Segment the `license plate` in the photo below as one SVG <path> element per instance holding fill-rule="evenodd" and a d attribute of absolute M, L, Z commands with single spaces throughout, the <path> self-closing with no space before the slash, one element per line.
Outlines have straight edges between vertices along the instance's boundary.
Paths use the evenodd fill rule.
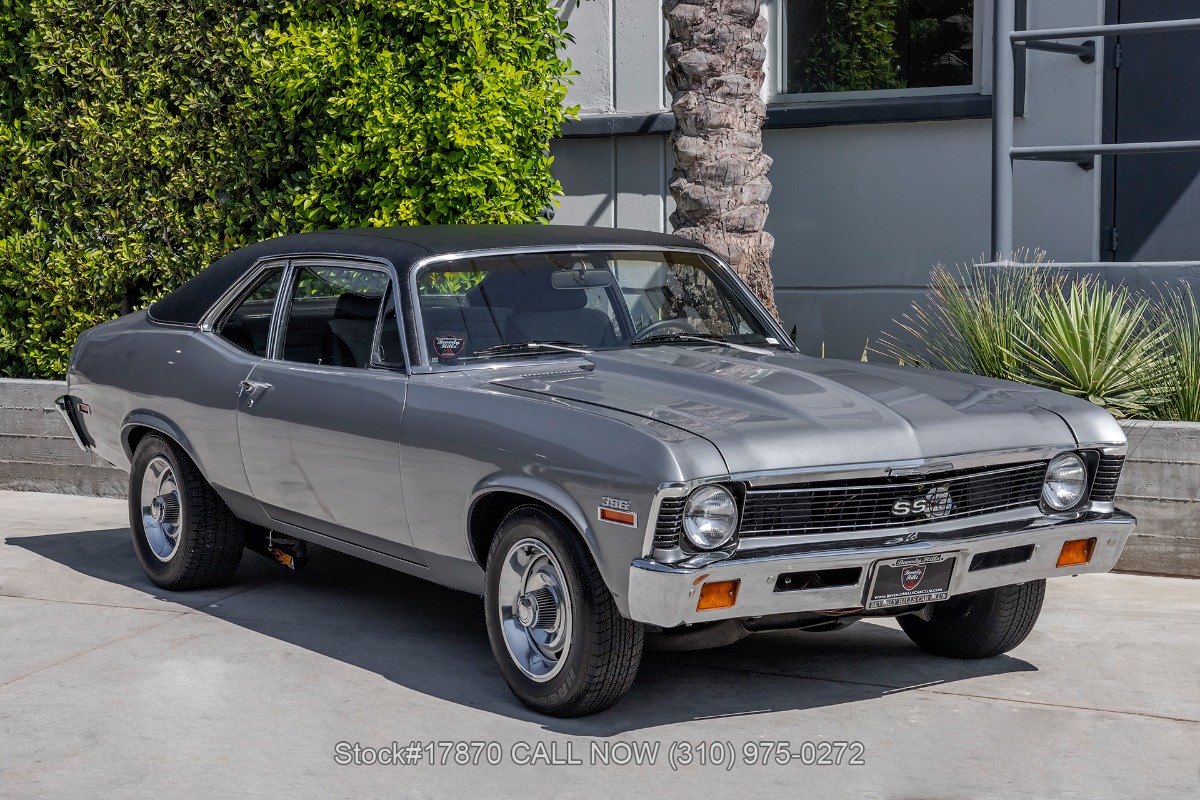
<path fill-rule="evenodd" d="M 935 554 L 902 558 L 878 562 L 866 609 L 876 609 L 946 600 L 949 596 L 948 591 L 955 561 L 954 555 Z"/>

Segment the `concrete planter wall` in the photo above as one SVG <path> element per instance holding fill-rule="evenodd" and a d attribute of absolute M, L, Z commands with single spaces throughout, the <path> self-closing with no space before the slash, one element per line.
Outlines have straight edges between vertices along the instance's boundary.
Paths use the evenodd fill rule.
<path fill-rule="evenodd" d="M 1122 570 L 1167 575 L 1200 577 L 1200 523 L 1196 515 L 1200 510 L 1200 423 L 1123 422 L 1131 447 L 1119 488 L 1117 505 L 1139 517 L 1139 525 L 1117 567 Z M 79 448 L 52 404 L 65 389 L 60 381 L 0 380 L 0 489 L 55 492 L 120 497 L 125 496 L 127 476 Z"/>
<path fill-rule="evenodd" d="M 1121 423 L 1129 441 L 1129 452 L 1118 489 L 1117 506 L 1138 516 L 1139 524 L 1118 565 L 1118 569 L 1156 574 L 1200 577 L 1200 478 L 1200 423 L 1128 421 Z"/>
<path fill-rule="evenodd" d="M 0 489 L 55 492 L 120 497 L 125 495 L 126 475 L 76 445 L 66 424 L 54 406 L 55 399 L 65 391 L 65 384 L 55 381 L 19 380 L 0 380 Z"/>

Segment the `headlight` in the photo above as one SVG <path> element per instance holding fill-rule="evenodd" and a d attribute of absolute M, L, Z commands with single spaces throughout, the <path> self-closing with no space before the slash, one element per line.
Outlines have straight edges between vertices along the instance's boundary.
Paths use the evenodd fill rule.
<path fill-rule="evenodd" d="M 1049 510 L 1064 511 L 1077 505 L 1082 498 L 1087 487 L 1087 469 L 1081 457 L 1074 453 L 1067 453 L 1058 456 L 1052 460 L 1047 471 L 1042 492 L 1042 501 Z"/>
<path fill-rule="evenodd" d="M 727 543 L 733 536 L 736 531 L 738 522 L 737 502 L 733 495 L 723 487 L 715 485 L 700 487 L 690 495 L 685 505 L 683 527 L 685 535 L 694 546 L 703 550 L 710 550 L 718 548 Z"/>

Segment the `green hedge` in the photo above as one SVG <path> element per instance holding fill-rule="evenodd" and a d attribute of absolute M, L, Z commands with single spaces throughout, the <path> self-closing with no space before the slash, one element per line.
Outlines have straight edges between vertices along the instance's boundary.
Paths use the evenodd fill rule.
<path fill-rule="evenodd" d="M 546 0 L 351 0 L 342 3 L 209 0 L 0 0 L 0 373 L 12 376 L 60 377 L 77 333 L 107 318 L 142 307 L 235 247 L 270 236 L 321 228 L 447 222 L 532 222 L 560 191 L 545 148 L 561 130 L 569 65 L 558 56 L 567 33 Z"/>

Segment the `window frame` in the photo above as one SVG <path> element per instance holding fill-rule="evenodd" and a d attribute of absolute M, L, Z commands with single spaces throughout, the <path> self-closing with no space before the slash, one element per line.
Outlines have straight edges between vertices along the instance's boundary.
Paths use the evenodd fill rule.
<path fill-rule="evenodd" d="M 343 256 L 302 255 L 289 258 L 273 320 L 267 359 L 279 363 L 336 371 L 359 370 L 368 371 L 374 369 L 407 372 L 408 356 L 403 334 L 403 317 L 398 297 L 396 272 L 391 263 L 381 260 Z M 385 362 L 378 358 L 381 338 L 383 317 L 387 304 L 385 296 L 375 317 L 370 355 L 367 364 L 362 367 L 350 367 L 288 360 L 283 357 L 284 333 L 284 322 L 292 307 L 296 285 L 302 269 L 315 268 L 354 269 L 379 273 L 386 278 L 385 294 L 391 289 L 404 356 L 404 363 Z"/>
<path fill-rule="evenodd" d="M 288 262 L 287 258 L 271 257 L 259 260 L 237 280 L 226 291 L 201 319 L 199 326 L 201 331 L 212 334 L 213 338 L 238 353 L 250 358 L 262 360 L 268 358 L 272 351 L 274 332 L 281 297 L 285 288 L 288 277 Z M 280 288 L 270 313 L 271 317 L 268 334 L 266 356 L 245 350 L 222 335 L 221 330 L 231 316 L 260 284 L 264 275 L 276 269 L 281 270 Z"/>
<path fill-rule="evenodd" d="M 378 370 L 411 374 L 410 352 L 406 334 L 405 316 L 397 270 L 388 260 L 342 255 L 300 254 L 265 256 L 257 261 L 231 285 L 201 318 L 199 329 L 235 352 L 248 358 L 342 372 L 349 369 Z M 282 342 L 280 336 L 284 314 L 289 311 L 299 267 L 318 266 L 370 270 L 383 273 L 387 277 L 396 313 L 404 361 L 396 363 L 383 361 L 377 358 L 382 329 L 382 319 L 387 303 L 381 303 L 375 322 L 370 360 L 365 367 L 357 368 L 289 361 L 280 356 Z M 266 272 L 283 268 L 279 292 L 273 308 L 266 352 L 265 356 L 247 352 L 220 335 L 219 329 L 226 319 L 238 306 Z"/>
<path fill-rule="evenodd" d="M 576 246 L 539 245 L 516 248 L 503 247 L 442 253 L 417 260 L 408 268 L 405 286 L 413 315 L 411 319 L 414 350 L 408 349 L 405 356 L 411 358 L 409 374 L 428 374 L 444 371 L 471 371 L 504 367 L 503 363 L 479 363 L 448 365 L 432 365 L 423 344 L 426 338 L 423 316 L 419 308 L 418 277 L 426 269 L 438 264 L 467 258 L 542 253 L 614 252 L 683 253 L 699 255 L 714 266 L 713 275 L 728 290 L 739 294 L 767 331 L 772 331 L 780 349 L 786 352 L 799 352 L 791 338 L 771 313 L 737 275 L 732 266 L 706 248 L 677 245 L 629 245 L 617 244 L 591 245 L 582 243 Z M 539 366 L 568 362 L 578 356 L 547 352 L 539 362 Z M 619 306 L 626 307 L 622 298 Z"/>
<path fill-rule="evenodd" d="M 973 50 L 976 54 L 972 69 L 972 83 L 968 85 L 826 92 L 786 93 L 787 57 L 787 0 L 765 0 L 764 9 L 768 18 L 767 56 L 765 63 L 764 100 L 770 109 L 809 106 L 832 103 L 873 104 L 882 101 L 908 100 L 918 102 L 941 98 L 954 98 L 966 96 L 990 96 L 992 92 L 992 56 L 993 0 L 974 0 Z"/>

